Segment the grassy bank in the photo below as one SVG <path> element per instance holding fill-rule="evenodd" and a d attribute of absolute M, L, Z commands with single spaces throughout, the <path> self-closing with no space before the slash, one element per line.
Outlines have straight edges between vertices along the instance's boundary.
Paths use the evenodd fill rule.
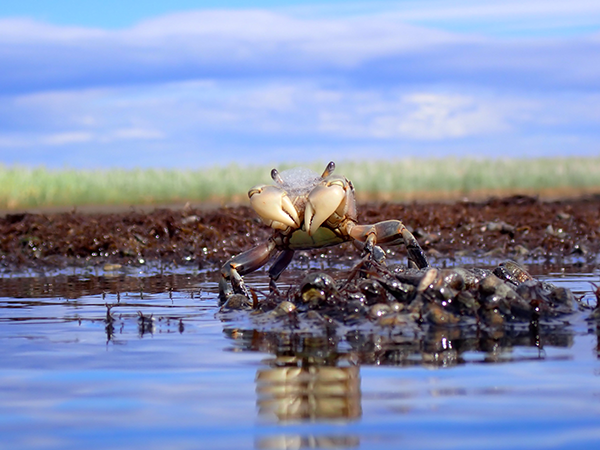
<path fill-rule="evenodd" d="M 269 174 L 272 167 L 260 166 L 244 167 L 231 165 L 195 170 L 144 169 L 128 170 L 115 169 L 103 170 L 51 170 L 43 167 L 33 168 L 0 166 L 0 208 L 7 210 L 46 206 L 111 205 L 140 205 L 191 202 L 223 202 L 244 200 L 248 189 L 255 184 L 271 182 Z M 589 191 L 600 187 L 600 158 L 555 158 L 498 160 L 445 158 L 441 159 L 409 159 L 369 162 L 339 162 L 336 172 L 352 179 L 360 198 L 400 200 L 468 195 L 479 192 L 498 193 L 532 193 L 548 191 Z M 326 165 L 322 162 L 309 165 L 313 169 L 320 173 Z M 292 166 L 279 166 L 280 171 Z"/>

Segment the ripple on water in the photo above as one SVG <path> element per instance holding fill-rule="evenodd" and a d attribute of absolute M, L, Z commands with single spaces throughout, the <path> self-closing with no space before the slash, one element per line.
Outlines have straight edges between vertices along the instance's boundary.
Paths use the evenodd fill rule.
<path fill-rule="evenodd" d="M 600 382 L 598 326 L 586 320 L 583 312 L 570 317 L 570 325 L 554 329 L 532 329 L 528 326 L 496 332 L 431 327 L 416 334 L 414 330 L 345 329 L 334 333 L 323 326 L 317 333 L 293 329 L 257 330 L 248 322 L 218 320 L 217 281 L 213 273 L 185 271 L 144 274 L 120 271 L 99 274 L 62 272 L 51 276 L 18 275 L 0 278 L 0 428 L 6 448 L 201 448 L 349 448 L 414 447 L 493 448 L 499 442 L 503 448 L 594 448 L 599 442 Z M 598 283 L 598 273 L 569 273 L 558 271 L 542 278 L 570 289 L 590 304 L 594 302 L 591 282 Z M 264 272 L 249 276 L 252 285 L 267 286 Z M 282 287 L 299 277 L 291 270 L 282 281 Z"/>

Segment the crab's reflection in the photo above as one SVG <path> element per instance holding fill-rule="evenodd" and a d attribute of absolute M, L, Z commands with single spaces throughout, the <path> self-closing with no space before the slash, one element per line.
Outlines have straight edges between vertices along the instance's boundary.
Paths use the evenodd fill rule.
<path fill-rule="evenodd" d="M 258 368 L 256 378 L 257 404 L 260 417 L 280 422 L 301 421 L 353 421 L 362 415 L 359 366 L 348 360 L 347 355 L 340 354 L 335 349 L 335 343 L 326 337 L 316 337 L 308 336 L 290 343 L 290 351 L 284 350 L 263 361 L 264 367 Z M 258 449 L 281 448 L 351 448 L 359 445 L 358 437 L 342 435 L 337 436 L 288 434 L 265 437 L 255 442 Z"/>
<path fill-rule="evenodd" d="M 359 447 L 360 443 L 359 437 L 351 435 L 349 436 L 336 435 L 332 436 L 325 436 L 311 435 L 305 436 L 297 434 L 283 434 L 264 437 L 260 437 L 255 444 L 255 448 L 260 449 L 315 449 L 324 448 L 328 449 L 345 448 L 354 448 Z"/>
<path fill-rule="evenodd" d="M 259 411 L 260 415 L 273 417 L 280 421 L 326 419 L 354 419 L 361 416 L 360 391 L 360 380 L 358 366 L 348 366 L 344 367 L 311 365 L 291 358 L 276 358 L 271 367 L 258 370 L 256 378 Z"/>

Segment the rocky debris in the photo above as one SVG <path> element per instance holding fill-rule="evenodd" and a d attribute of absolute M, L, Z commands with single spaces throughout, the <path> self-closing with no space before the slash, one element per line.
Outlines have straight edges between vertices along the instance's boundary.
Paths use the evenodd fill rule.
<path fill-rule="evenodd" d="M 346 277 L 336 280 L 325 272 L 311 272 L 285 293 L 272 292 L 259 302 L 240 302 L 240 294 L 231 296 L 221 307 L 221 313 L 226 314 L 238 311 L 251 312 L 251 319 L 260 328 L 276 327 L 281 318 L 293 320 L 295 328 L 310 330 L 321 325 L 360 327 L 367 323 L 377 327 L 419 328 L 422 324 L 441 327 L 456 326 L 480 328 L 514 327 L 519 324 L 561 326 L 567 323 L 563 318 L 586 307 L 567 289 L 536 279 L 521 266 L 513 261 L 505 261 L 492 270 L 479 268 L 470 269 L 459 267 L 442 269 L 436 268 L 410 269 L 400 265 L 388 267 L 365 258 Z"/>

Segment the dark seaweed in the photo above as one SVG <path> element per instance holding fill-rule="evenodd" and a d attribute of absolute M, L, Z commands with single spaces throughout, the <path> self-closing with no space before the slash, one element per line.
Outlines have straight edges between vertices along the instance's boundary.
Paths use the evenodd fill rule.
<path fill-rule="evenodd" d="M 49 266 L 62 267 L 72 265 L 113 263 L 136 264 L 142 261 L 159 261 L 176 264 L 196 263 L 200 268 L 216 266 L 228 258 L 265 240 L 271 232 L 249 207 L 239 206 L 208 210 L 187 208 L 177 210 L 159 209 L 149 212 L 132 210 L 124 213 L 87 213 L 73 212 L 38 214 L 10 214 L 0 219 L 0 259 L 5 266 Z M 451 203 L 367 203 L 358 206 L 360 223 L 371 223 L 388 219 L 400 219 L 412 230 L 422 246 L 431 257 L 450 257 L 466 255 L 505 257 L 519 257 L 577 256 L 584 259 L 597 254 L 600 249 L 600 196 L 558 201 L 542 201 L 533 197 L 516 196 L 505 198 L 494 198 L 484 202 L 463 201 Z M 340 246 L 314 252 L 337 256 L 355 251 L 352 247 Z M 405 248 L 398 248 L 398 255 L 405 255 Z"/>

